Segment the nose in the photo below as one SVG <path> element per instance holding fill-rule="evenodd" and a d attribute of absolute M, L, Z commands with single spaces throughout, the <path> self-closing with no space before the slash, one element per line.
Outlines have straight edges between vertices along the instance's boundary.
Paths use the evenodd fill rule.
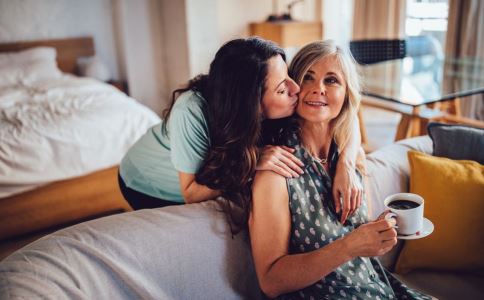
<path fill-rule="evenodd" d="M 324 83 L 325 82 L 319 81 L 321 82 L 316 83 L 313 89 L 312 93 L 314 94 L 323 95 L 323 96 L 326 95 L 326 87 Z"/>
<path fill-rule="evenodd" d="M 300 88 L 298 84 L 293 80 L 291 78 L 290 83 L 291 83 L 290 88 L 290 95 L 292 96 L 298 94 L 300 92 Z"/>

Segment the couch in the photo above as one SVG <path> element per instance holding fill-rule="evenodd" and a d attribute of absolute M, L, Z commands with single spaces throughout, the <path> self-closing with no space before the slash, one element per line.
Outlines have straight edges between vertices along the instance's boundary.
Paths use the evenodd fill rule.
<path fill-rule="evenodd" d="M 36 241 L 15 252 L 0 262 L 0 299 L 27 299 L 44 298 L 67 299 L 262 299 L 251 256 L 248 237 L 244 232 L 232 237 L 220 203 L 213 199 L 204 203 L 130 212 L 89 221 L 55 232 Z M 408 179 L 409 169 L 406 153 L 409 149 L 432 153 L 432 141 L 427 137 L 418 137 L 390 145 L 370 154 L 367 158 L 369 182 L 367 187 L 374 217 L 383 210 L 382 201 L 387 195 L 408 190 Z M 410 286 L 441 299 L 484 299 L 484 279 L 468 274 L 443 273 L 426 270 L 419 270 L 403 275 L 397 275 Z M 381 258 L 382 263 L 391 270 L 402 244 L 401 240 L 392 251 Z"/>

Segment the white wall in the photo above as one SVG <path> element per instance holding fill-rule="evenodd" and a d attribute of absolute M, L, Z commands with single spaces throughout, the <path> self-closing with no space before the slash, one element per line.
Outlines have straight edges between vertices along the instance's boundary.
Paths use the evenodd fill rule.
<path fill-rule="evenodd" d="M 249 0 L 242 1 L 238 0 L 217 0 L 217 13 L 220 45 L 227 41 L 237 38 L 246 37 L 249 35 L 249 23 L 254 22 L 263 22 L 272 12 L 272 5 L 271 1 Z"/>
<path fill-rule="evenodd" d="M 201 73 L 207 73 L 209 68 L 209 64 L 213 58 L 219 46 L 219 30 L 217 22 L 217 0 L 186 0 L 186 15 L 188 39 L 190 70 L 190 76 L 192 77 Z"/>
<path fill-rule="evenodd" d="M 245 37 L 249 36 L 248 25 L 251 22 L 262 21 L 270 14 L 272 6 L 270 1 L 250 0 L 241 1 L 239 0 L 187 0 L 179 2 L 185 2 L 185 12 L 187 45 L 188 58 L 189 62 L 188 69 L 189 78 L 197 75 L 201 73 L 207 73 L 209 69 L 209 65 L 213 59 L 218 49 L 226 42 L 236 38 Z M 171 23 L 172 29 L 182 25 L 183 18 L 180 18 Z M 179 39 L 184 36 L 178 35 Z M 182 42 L 177 42 L 182 46 Z M 176 27 L 172 24 L 178 24 Z"/>
<path fill-rule="evenodd" d="M 352 34 L 353 6 L 354 0 L 340 0 L 338 1 L 324 0 L 322 9 L 323 11 L 323 19 L 324 24 L 323 28 L 324 32 L 323 33 L 324 39 L 333 39 L 338 45 L 348 46 L 347 44 L 351 39 Z"/>
<path fill-rule="evenodd" d="M 146 105 L 159 114 L 161 113 L 166 104 L 166 79 L 164 59 L 164 50 L 162 44 L 161 6 L 159 1 L 155 0 L 114 0 L 115 15 L 114 15 L 119 43 L 123 57 L 121 61 L 125 70 L 131 96 L 140 102 Z"/>
<path fill-rule="evenodd" d="M 161 10 L 163 46 L 164 67 L 163 71 L 166 83 L 164 95 L 165 106 L 169 104 L 172 91 L 186 83 L 190 76 L 190 67 L 188 43 L 186 17 L 186 10 L 185 1 L 161 0 Z"/>
<path fill-rule="evenodd" d="M 94 36 L 96 54 L 108 67 L 114 79 L 119 79 L 119 74 L 117 65 L 118 55 L 115 49 L 111 0 L 45 0 L 41 1 L 35 0 L 0 0 L 0 42 L 12 42 L 26 40 L 49 39 L 83 36 Z"/>

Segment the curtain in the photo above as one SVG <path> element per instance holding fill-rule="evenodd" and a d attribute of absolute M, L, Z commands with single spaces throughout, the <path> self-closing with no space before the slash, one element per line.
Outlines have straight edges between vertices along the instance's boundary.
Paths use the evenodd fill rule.
<path fill-rule="evenodd" d="M 404 39 L 405 35 L 406 0 L 394 0 L 390 1 L 386 0 L 355 0 L 354 5 L 353 32 L 353 40 L 370 39 Z"/>
<path fill-rule="evenodd" d="M 352 40 L 360 40 L 383 39 L 391 40 L 396 39 L 404 40 L 405 38 L 406 0 L 355 0 L 353 14 L 353 33 Z M 401 81 L 401 69 L 403 65 L 396 65 L 388 66 L 389 65 L 366 72 L 385 73 L 388 80 L 378 83 L 384 90 L 400 90 L 401 84 L 395 84 Z M 372 73 L 366 73 L 364 76 L 373 77 Z"/>
<path fill-rule="evenodd" d="M 469 86 L 472 80 L 479 80 L 481 83 L 484 76 L 484 1 L 478 0 L 449 0 L 449 8 L 448 25 L 445 51 L 447 57 L 455 57 L 464 62 L 474 62 L 470 64 L 458 64 L 453 66 L 453 68 L 460 68 L 457 70 L 452 71 L 466 74 L 465 80 L 458 82 L 465 88 Z M 461 99 L 461 107 L 462 115 L 468 117 L 480 120 L 484 120 L 484 94 L 480 94 Z"/>

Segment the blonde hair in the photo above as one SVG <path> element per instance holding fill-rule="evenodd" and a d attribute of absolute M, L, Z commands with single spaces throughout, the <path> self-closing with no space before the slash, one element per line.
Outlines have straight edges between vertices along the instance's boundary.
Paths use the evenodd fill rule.
<path fill-rule="evenodd" d="M 295 80 L 297 84 L 301 86 L 304 77 L 310 68 L 319 60 L 326 57 L 333 56 L 337 59 L 343 72 L 343 76 L 347 86 L 344 103 L 340 112 L 336 118 L 331 121 L 331 132 L 339 149 L 344 149 L 348 141 L 353 128 L 353 122 L 357 122 L 357 114 L 361 99 L 360 88 L 360 82 L 359 75 L 356 68 L 356 63 L 350 52 L 338 46 L 330 39 L 325 41 L 315 41 L 303 47 L 294 57 L 289 67 L 289 76 Z"/>

